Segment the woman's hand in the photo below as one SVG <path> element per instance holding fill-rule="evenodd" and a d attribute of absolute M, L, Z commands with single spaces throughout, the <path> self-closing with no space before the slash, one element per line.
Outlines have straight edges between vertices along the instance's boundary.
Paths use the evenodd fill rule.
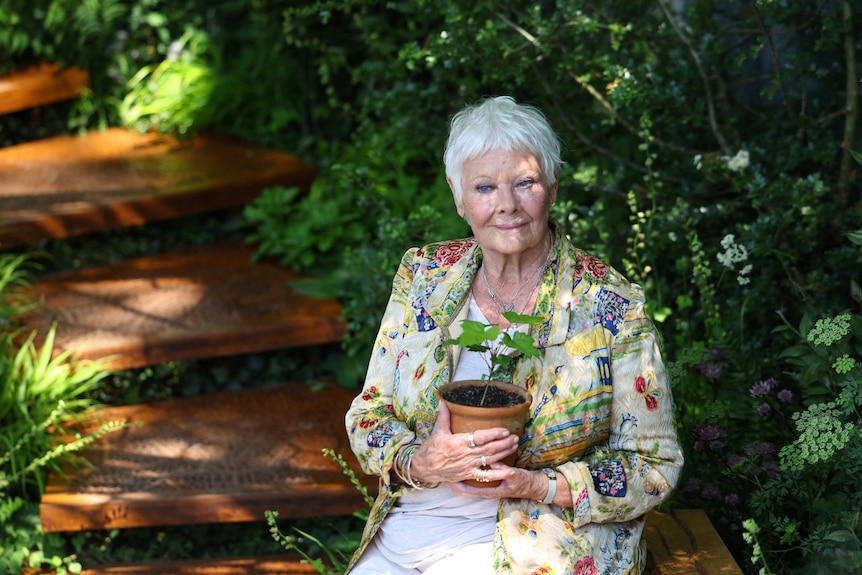
<path fill-rule="evenodd" d="M 502 427 L 474 431 L 472 435 L 473 446 L 470 445 L 470 436 L 465 433 L 453 434 L 450 429 L 450 414 L 444 402 L 440 402 L 438 417 L 434 429 L 429 437 L 414 454 L 411 465 L 411 474 L 414 479 L 426 483 L 435 483 L 439 482 L 454 483 L 476 478 L 482 466 L 486 466 L 489 481 L 504 478 L 512 468 L 499 462 L 516 451 L 518 446 L 518 437 Z"/>
<path fill-rule="evenodd" d="M 541 471 L 518 468 L 506 465 L 501 461 L 517 450 L 519 438 L 504 428 L 494 428 L 476 431 L 471 435 L 474 446 L 470 445 L 470 435 L 465 433 L 453 434 L 450 429 L 450 415 L 445 403 L 441 402 L 435 427 L 427 441 L 421 445 L 414 455 L 411 467 L 411 474 L 413 478 L 424 483 L 446 482 L 453 491 L 459 494 L 493 499 L 508 498 L 543 500 L 548 491 L 548 477 Z M 572 501 L 566 478 L 558 471 L 555 504 L 571 507 Z M 462 482 L 466 480 L 477 478 L 484 468 L 488 481 L 502 481 L 497 487 L 475 487 Z"/>
<path fill-rule="evenodd" d="M 463 483 L 449 485 L 453 492 L 464 495 L 496 499 L 506 498 L 529 499 L 539 501 L 543 500 L 548 491 L 548 477 L 540 471 L 511 467 L 501 463 L 496 466 L 489 473 L 489 480 L 501 479 L 502 483 L 495 487 L 477 487 Z M 554 502 L 562 505 L 561 497 L 569 498 L 569 507 L 571 504 L 568 489 L 561 490 L 560 486 L 565 484 L 565 479 L 558 471 L 557 476 L 557 483 L 558 489 Z"/>

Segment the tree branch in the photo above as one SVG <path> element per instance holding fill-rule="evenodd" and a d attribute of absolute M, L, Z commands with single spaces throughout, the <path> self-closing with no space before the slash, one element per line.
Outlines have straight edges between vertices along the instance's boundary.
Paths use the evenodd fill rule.
<path fill-rule="evenodd" d="M 666 0 L 658 0 L 658 3 L 667 19 L 679 38 L 687 48 L 694 62 L 703 83 L 705 98 L 708 110 L 709 125 L 723 153 L 729 156 L 733 155 L 733 152 L 729 146 L 722 132 L 717 119 L 716 108 L 709 82 L 704 65 L 699 54 L 688 37 L 684 34 L 675 18 L 670 12 L 666 4 Z"/>
<path fill-rule="evenodd" d="M 772 35 L 765 22 L 757 6 L 757 2 L 753 1 L 752 6 L 759 26 L 762 32 L 765 36 L 770 50 L 770 54 L 773 61 L 777 83 L 782 102 L 789 117 L 792 118 L 793 116 L 787 97 L 784 85 L 783 77 L 781 71 L 781 64 Z"/>
<path fill-rule="evenodd" d="M 623 117 L 619 113 L 607 99 L 594 87 L 588 82 L 581 79 L 574 72 L 568 71 L 569 76 L 598 102 L 618 124 L 635 136 L 642 137 L 636 127 Z M 535 47 L 540 48 L 541 46 L 537 38 L 522 27 L 500 12 L 496 12 L 496 17 L 519 34 Z M 618 157 L 614 157 L 609 151 L 592 142 L 584 135 L 576 130 L 572 124 L 566 119 L 568 126 L 578 137 L 581 142 L 606 155 L 610 155 L 619 163 L 626 163 Z M 690 155 L 697 153 L 682 146 L 654 137 L 652 143 L 658 146 L 674 151 Z M 565 47 L 559 46 L 560 51 L 565 54 Z M 550 95 L 550 89 L 546 87 L 546 92 Z M 629 168 L 637 165 L 629 163 Z M 541 77 L 538 73 L 536 77 Z"/>
<path fill-rule="evenodd" d="M 851 0 L 844 0 L 843 5 L 844 48 L 846 63 L 846 113 L 844 125 L 844 134 L 842 144 L 842 156 L 839 175 L 838 186 L 840 205 L 846 207 L 848 199 L 848 190 L 853 171 L 855 167 L 851 152 L 855 144 L 856 132 L 859 116 L 859 93 L 860 87 L 857 75 L 857 66 L 855 46 L 856 42 L 853 24 L 853 10 Z"/>

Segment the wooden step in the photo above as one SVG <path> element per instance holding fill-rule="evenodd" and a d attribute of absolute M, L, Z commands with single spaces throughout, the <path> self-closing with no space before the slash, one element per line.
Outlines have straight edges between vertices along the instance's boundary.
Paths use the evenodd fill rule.
<path fill-rule="evenodd" d="M 308 190 L 314 176 L 313 168 L 292 155 L 244 143 L 234 139 L 215 135 L 201 135 L 186 140 L 152 133 L 143 134 L 119 128 L 113 128 L 103 132 L 91 132 L 83 136 L 61 136 L 8 147 L 0 150 L 0 249 L 9 249 L 45 239 L 60 239 L 107 229 L 126 227 L 203 212 L 242 206 L 257 197 L 263 188 L 280 185 Z"/>
<path fill-rule="evenodd" d="M 672 514 L 656 511 L 650 512 L 647 516 L 644 535 L 648 550 L 647 572 L 651 575 L 743 575 L 742 571 L 705 513 L 702 509 L 677 509 Z"/>
<path fill-rule="evenodd" d="M 63 68 L 57 64 L 44 63 L 13 72 L 0 77 L 0 114 L 6 114 L 79 97 L 90 85 L 89 73 L 85 70 L 73 67 Z"/>
<path fill-rule="evenodd" d="M 51 474 L 39 507 L 43 531 L 48 532 L 215 523 L 263 521 L 265 510 L 277 511 L 281 519 L 348 515 L 366 507 L 364 500 L 334 460 L 321 454 L 324 447 L 339 453 L 370 488 L 377 483 L 360 472 L 349 446 L 343 418 L 356 392 L 340 388 L 328 381 L 323 389 L 313 390 L 307 382 L 299 381 L 277 386 L 219 393 L 99 410 L 93 420 L 141 422 L 101 438 L 85 455 L 91 465 L 68 470 L 69 475 Z"/>
<path fill-rule="evenodd" d="M 79 575 L 317 575 L 318 571 L 311 565 L 303 562 L 298 555 L 285 554 L 281 555 L 240 558 L 200 560 L 157 561 L 138 564 L 85 567 Z"/>
<path fill-rule="evenodd" d="M 22 318 L 26 334 L 37 330 L 37 346 L 41 344 L 53 322 L 57 322 L 55 354 L 67 351 L 82 359 L 107 358 L 105 368 L 128 369 L 178 360 L 219 357 L 238 354 L 338 342 L 346 332 L 337 300 L 299 295 L 287 283 L 302 276 L 267 258 L 252 264 L 253 246 L 231 241 L 178 252 L 129 260 L 109 265 L 48 275 L 35 282 L 29 293 L 40 305 Z"/>

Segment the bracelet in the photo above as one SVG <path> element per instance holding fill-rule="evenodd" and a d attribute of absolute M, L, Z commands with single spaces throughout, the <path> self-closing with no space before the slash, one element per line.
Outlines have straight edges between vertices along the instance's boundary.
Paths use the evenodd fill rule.
<path fill-rule="evenodd" d="M 556 494 L 557 486 L 556 473 L 553 468 L 542 468 L 541 471 L 547 475 L 549 480 L 548 489 L 544 499 L 541 502 L 545 504 L 552 504 Z"/>
<path fill-rule="evenodd" d="M 400 453 L 396 456 L 393 466 L 396 473 L 402 480 L 405 484 L 415 489 L 420 489 L 433 488 L 437 487 L 440 483 L 426 483 L 415 481 L 412 477 L 411 470 L 412 460 L 415 453 L 419 446 L 418 444 L 410 444 L 402 449 Z"/>

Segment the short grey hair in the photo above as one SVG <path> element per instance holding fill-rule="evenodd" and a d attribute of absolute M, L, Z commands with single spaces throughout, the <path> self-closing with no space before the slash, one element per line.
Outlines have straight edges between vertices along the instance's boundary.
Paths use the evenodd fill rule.
<path fill-rule="evenodd" d="M 446 177 L 451 180 L 456 200 L 460 201 L 462 195 L 461 178 L 464 163 L 494 150 L 516 151 L 521 150 L 527 151 L 534 155 L 538 161 L 547 187 L 556 183 L 562 161 L 560 157 L 561 149 L 560 141 L 542 111 L 533 106 L 517 103 L 511 96 L 499 96 L 488 98 L 476 104 L 470 105 L 454 115 L 451 121 L 449 135 L 443 155 Z"/>

